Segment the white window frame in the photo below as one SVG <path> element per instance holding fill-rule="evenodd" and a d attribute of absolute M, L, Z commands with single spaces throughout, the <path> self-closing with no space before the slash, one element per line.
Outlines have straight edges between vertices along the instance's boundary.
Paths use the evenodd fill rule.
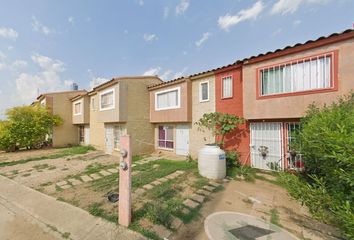
<path fill-rule="evenodd" d="M 222 87 L 221 88 L 221 93 L 222 99 L 226 99 L 233 98 L 233 76 L 231 75 L 227 75 L 229 76 L 225 76 L 220 79 L 222 80 L 221 83 Z M 230 78 L 231 80 L 231 96 L 224 96 L 224 79 L 227 79 L 225 78 Z"/>
<path fill-rule="evenodd" d="M 181 93 L 181 87 L 174 87 L 176 88 L 171 88 L 166 90 L 155 92 L 155 111 L 158 111 L 172 109 L 177 109 L 181 107 L 181 96 L 180 91 Z M 177 106 L 167 107 L 162 108 L 158 108 L 157 99 L 158 99 L 157 97 L 158 95 L 174 91 L 176 91 L 177 89 L 177 97 L 178 101 Z"/>
<path fill-rule="evenodd" d="M 157 140 L 157 148 L 162 150 L 173 151 L 174 151 L 176 147 L 175 132 L 175 126 L 172 125 L 158 125 Z M 163 140 L 159 138 L 159 127 L 162 126 L 164 129 L 165 127 L 165 139 Z M 159 144 L 160 141 L 164 141 L 166 146 L 166 142 L 172 142 L 173 146 L 172 148 L 164 147 L 160 147 Z M 167 129 L 172 129 L 172 140 L 167 140 Z"/>
<path fill-rule="evenodd" d="M 73 103 L 73 115 L 75 116 L 82 115 L 83 109 L 83 100 L 81 99 L 79 100 L 78 100 L 74 102 Z M 79 113 L 75 113 L 75 106 L 78 104 L 80 104 L 80 111 Z"/>
<path fill-rule="evenodd" d="M 202 102 L 208 102 L 210 99 L 210 86 L 209 81 L 203 81 L 199 83 L 199 101 Z M 203 95 L 202 94 L 202 85 L 206 83 L 207 85 L 207 95 L 208 95 L 207 99 L 202 99 Z"/>
<path fill-rule="evenodd" d="M 334 81 L 335 76 L 334 75 L 334 52 L 327 52 L 329 53 L 316 54 L 318 55 L 304 57 L 287 61 L 287 62 L 275 64 L 268 66 L 262 67 L 257 70 L 258 77 L 257 78 L 257 84 L 259 85 L 258 96 L 263 97 L 282 95 L 286 94 L 295 95 L 299 93 L 303 93 L 315 91 L 319 91 L 324 90 L 333 89 L 335 84 Z M 327 73 L 329 77 L 329 86 L 319 87 L 304 89 L 297 90 L 296 87 L 290 86 L 295 89 L 289 91 L 285 91 L 283 86 L 283 91 L 272 93 L 263 94 L 263 73 L 268 70 L 273 69 L 284 67 L 290 67 L 292 75 L 294 70 L 297 74 L 297 67 L 301 64 L 309 63 L 309 68 L 312 68 L 311 62 L 312 64 L 316 60 L 318 65 L 318 60 L 323 58 L 324 60 L 329 59 L 329 67 L 329 71 L 324 73 Z M 311 80 L 317 82 L 318 78 L 312 79 L 311 70 L 310 70 L 310 82 L 305 82 L 305 79 L 301 78 L 295 80 L 303 83 L 303 89 L 305 84 L 311 84 Z M 279 81 L 281 81 L 284 86 L 285 82 L 282 78 L 283 76 L 279 74 Z M 274 85 L 274 79 L 272 83 Z M 292 85 L 295 82 L 291 82 Z M 319 67 L 316 65 L 317 69 Z"/>
<path fill-rule="evenodd" d="M 100 93 L 99 96 L 99 110 L 102 111 L 110 110 L 115 109 L 115 89 L 113 88 L 106 90 Z M 105 95 L 110 93 L 113 93 L 113 105 L 110 107 L 102 108 L 101 101 L 102 103 L 102 95 Z"/>

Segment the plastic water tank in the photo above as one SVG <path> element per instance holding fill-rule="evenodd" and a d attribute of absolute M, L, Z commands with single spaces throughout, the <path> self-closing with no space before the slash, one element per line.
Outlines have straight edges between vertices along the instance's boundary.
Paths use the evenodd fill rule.
<path fill-rule="evenodd" d="M 225 152 L 219 148 L 216 144 L 208 144 L 199 150 L 198 159 L 198 165 L 199 173 L 200 175 L 210 179 L 223 179 L 226 175 L 226 163 Z"/>

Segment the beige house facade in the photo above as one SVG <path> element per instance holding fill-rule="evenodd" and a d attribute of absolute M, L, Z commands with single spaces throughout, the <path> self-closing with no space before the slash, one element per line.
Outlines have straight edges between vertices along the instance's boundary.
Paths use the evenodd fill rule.
<path fill-rule="evenodd" d="M 87 93 L 83 94 L 82 94 L 75 96 L 76 97 L 70 99 L 72 102 L 72 122 L 78 129 L 78 140 L 79 144 L 86 145 L 90 145 L 90 101 L 89 97 Z"/>
<path fill-rule="evenodd" d="M 201 147 L 207 143 L 215 143 L 214 137 L 207 131 L 200 131 L 194 123 L 200 119 L 204 113 L 215 112 L 215 78 L 212 72 L 196 75 L 191 77 L 178 79 L 149 87 L 150 95 L 150 122 L 154 124 L 155 130 L 155 136 L 154 141 L 156 151 L 168 152 L 183 156 L 190 156 L 194 158 L 198 157 L 198 152 Z"/>
<path fill-rule="evenodd" d="M 118 154 L 120 150 L 120 136 L 127 134 L 132 137 L 132 148 L 133 154 L 140 154 L 151 153 L 154 149 L 154 126 L 150 123 L 149 110 L 150 105 L 149 100 L 149 94 L 147 87 L 151 85 L 158 84 L 162 82 L 157 76 L 138 76 L 136 77 L 119 77 L 98 86 L 88 93 L 88 97 L 90 104 L 90 144 L 104 151 L 109 154 Z"/>
<path fill-rule="evenodd" d="M 48 108 L 52 114 L 56 114 L 60 116 L 63 120 L 63 124 L 61 126 L 55 127 L 53 129 L 51 138 L 53 147 L 62 147 L 70 145 L 74 145 L 78 144 L 78 136 L 77 132 L 78 132 L 77 126 L 73 125 L 72 120 L 72 103 L 71 98 L 81 94 L 85 94 L 86 93 L 85 89 L 80 91 L 69 91 L 61 92 L 47 93 L 40 95 L 37 99 L 37 103 Z"/>

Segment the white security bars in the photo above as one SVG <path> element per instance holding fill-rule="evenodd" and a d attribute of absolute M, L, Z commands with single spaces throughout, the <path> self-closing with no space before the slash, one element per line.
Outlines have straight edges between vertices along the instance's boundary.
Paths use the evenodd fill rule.
<path fill-rule="evenodd" d="M 232 81 L 233 80 L 231 76 L 227 77 L 222 78 L 222 97 L 224 98 L 228 98 L 232 97 L 233 93 L 232 88 L 233 90 L 233 86 Z"/>
<path fill-rule="evenodd" d="M 310 90 L 323 89 L 333 87 L 333 77 L 332 70 L 333 54 L 326 54 L 284 64 L 281 64 L 260 70 L 260 95 L 263 96 L 275 94 L 298 92 Z"/>

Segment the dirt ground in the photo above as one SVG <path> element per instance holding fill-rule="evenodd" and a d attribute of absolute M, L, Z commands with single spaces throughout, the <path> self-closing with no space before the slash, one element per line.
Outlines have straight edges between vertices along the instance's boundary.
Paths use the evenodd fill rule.
<path fill-rule="evenodd" d="M 54 154 L 59 152 L 63 150 L 62 149 L 52 148 L 47 148 L 49 149 L 33 150 L 26 150 L 14 152 L 10 152 L 8 153 L 0 151 L 0 162 L 6 162 L 15 161 L 23 159 L 39 157 L 51 154 Z"/>
<path fill-rule="evenodd" d="M 185 226 L 171 239 L 176 240 L 190 239 L 201 240 L 206 240 L 208 239 L 204 231 L 204 219 L 209 215 L 215 212 L 224 211 L 233 211 L 260 217 L 270 222 L 272 209 L 278 210 L 279 224 L 283 228 L 301 239 L 310 239 L 314 240 L 331 239 L 338 239 L 327 234 L 332 234 L 337 231 L 332 227 L 318 222 L 312 219 L 307 209 L 296 201 L 290 198 L 286 190 L 279 186 L 264 180 L 256 180 L 255 182 L 237 181 L 233 180 L 224 185 L 225 190 L 212 195 L 211 200 L 205 204 L 201 210 L 201 216 L 196 220 Z M 249 198 L 250 196 L 253 200 L 253 203 Z"/>
<path fill-rule="evenodd" d="M 68 176 L 77 174 L 83 171 L 88 165 L 96 163 L 109 164 L 118 163 L 118 158 L 104 153 L 100 151 L 91 151 L 85 154 L 70 156 L 62 158 L 41 160 L 39 161 L 34 161 L 0 168 L 0 173 L 28 187 L 36 188 L 45 183 L 52 182 L 54 183 Z M 45 150 L 39 150 L 39 152 L 34 152 L 38 157 L 47 155 L 53 153 L 54 149 L 49 149 Z M 2 154 L 8 158 L 12 157 L 16 159 L 24 159 L 14 155 L 15 153 Z M 27 156 L 31 156 L 29 151 L 19 153 L 25 160 Z"/>

